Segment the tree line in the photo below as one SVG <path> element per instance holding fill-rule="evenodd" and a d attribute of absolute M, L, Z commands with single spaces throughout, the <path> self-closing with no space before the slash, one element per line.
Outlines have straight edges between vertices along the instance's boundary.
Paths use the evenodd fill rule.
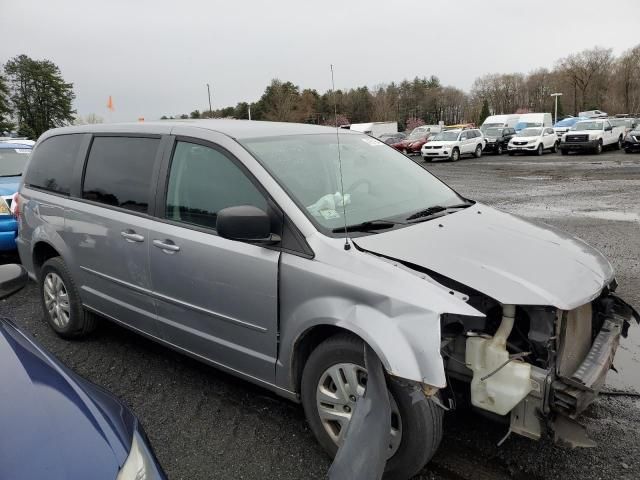
<path fill-rule="evenodd" d="M 441 120 L 448 124 L 473 122 L 479 124 L 490 114 L 537 112 L 553 112 L 555 104 L 551 93 L 563 93 L 558 102 L 558 115 L 572 114 L 576 115 L 581 111 L 599 109 L 612 113 L 640 113 L 640 44 L 615 57 L 610 49 L 596 47 L 560 58 L 552 69 L 540 68 L 526 74 L 520 73 L 488 74 L 475 79 L 469 93 L 455 87 L 442 85 L 436 76 L 420 77 L 370 88 L 366 86 L 320 93 L 314 89 L 303 89 L 289 81 L 274 79 L 256 102 L 241 102 L 236 105 L 214 110 L 195 110 L 178 118 L 213 118 L 227 117 L 247 119 L 250 107 L 252 119 L 278 121 L 315 123 L 329 125 L 336 123 L 334 108 L 337 112 L 337 124 L 343 124 L 376 121 L 396 121 L 402 129 L 408 124 L 435 123 Z"/>

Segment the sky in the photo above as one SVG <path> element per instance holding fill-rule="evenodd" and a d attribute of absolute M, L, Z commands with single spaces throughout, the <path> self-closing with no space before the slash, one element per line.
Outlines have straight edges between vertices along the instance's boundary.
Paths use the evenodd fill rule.
<path fill-rule="evenodd" d="M 197 0 L 0 0 L 0 64 L 19 54 L 55 62 L 66 81 L 73 82 L 78 115 L 94 113 L 110 121 L 132 121 L 208 109 L 207 83 L 211 84 L 213 109 L 234 105 L 240 101 L 257 101 L 272 78 L 291 81 L 302 88 L 314 88 L 321 92 L 331 89 L 330 63 L 334 65 L 336 88 L 346 89 L 364 85 L 371 87 L 408 78 L 436 75 L 444 84 L 468 90 L 476 77 L 489 73 L 528 72 L 540 67 L 551 68 L 559 58 L 596 45 L 612 49 L 616 55 L 640 43 L 640 0 L 582 0 L 521 2 L 497 0 L 418 1 L 340 0 L 201 1 Z M 106 106 L 110 94 L 116 111 L 109 113 Z"/>

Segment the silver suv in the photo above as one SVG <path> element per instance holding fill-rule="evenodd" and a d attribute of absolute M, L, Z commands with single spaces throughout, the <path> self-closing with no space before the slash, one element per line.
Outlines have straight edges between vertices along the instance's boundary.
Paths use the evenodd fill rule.
<path fill-rule="evenodd" d="M 31 277 L 39 282 L 44 315 L 53 330 L 67 339 L 85 335 L 104 317 L 182 352 L 302 403 L 312 430 L 329 454 L 335 454 L 368 378 L 362 354 L 365 342 L 374 350 L 386 371 L 392 411 L 387 476 L 408 479 L 432 457 L 441 439 L 443 411 L 465 397 L 476 407 L 510 419 L 510 431 L 538 440 L 549 425 L 560 439 L 576 442 L 576 416 L 595 398 L 611 366 L 619 338 L 637 313 L 615 295 L 614 271 L 605 257 L 579 240 L 465 198 L 394 149 L 364 134 L 318 126 L 244 121 L 207 120 L 119 125 L 93 125 L 49 130 L 36 144 L 17 201 L 20 256 Z"/>

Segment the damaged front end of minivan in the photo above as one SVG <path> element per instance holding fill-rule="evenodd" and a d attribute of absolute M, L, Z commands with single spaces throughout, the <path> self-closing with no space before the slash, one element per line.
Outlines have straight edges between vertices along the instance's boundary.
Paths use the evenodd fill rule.
<path fill-rule="evenodd" d="M 442 349 L 447 375 L 458 384 L 469 384 L 470 401 L 474 407 L 502 416 L 509 415 L 509 429 L 507 435 L 514 433 L 536 440 L 540 439 L 546 429 L 553 431 L 555 442 L 572 447 L 585 447 L 595 445 L 576 419 L 601 391 L 608 371 L 613 368 L 613 361 L 621 336 L 625 338 L 631 321 L 640 322 L 640 317 L 634 309 L 614 294 L 615 286 L 614 281 L 594 300 L 572 310 L 561 310 L 554 307 L 499 304 L 475 292 L 469 292 L 470 302 L 486 313 L 486 317 L 464 317 L 453 315 L 442 315 Z"/>

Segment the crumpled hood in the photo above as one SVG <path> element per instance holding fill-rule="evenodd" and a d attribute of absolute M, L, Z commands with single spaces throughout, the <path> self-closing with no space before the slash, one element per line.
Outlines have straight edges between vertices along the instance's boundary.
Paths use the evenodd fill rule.
<path fill-rule="evenodd" d="M 98 403 L 108 401 L 104 393 L 96 392 L 101 398 L 97 403 L 87 393 L 92 386 L 67 370 L 24 336 L 10 322 L 0 319 L 0 432 L 0 478 L 47 478 L 65 480 L 84 478 L 114 480 L 128 453 L 129 444 L 113 419 L 108 417 Z M 123 420 L 131 420 L 130 412 L 120 411 L 118 417 Z"/>
<path fill-rule="evenodd" d="M 504 304 L 553 306 L 565 310 L 573 309 L 594 299 L 613 278 L 614 272 L 610 263 L 601 253 L 580 240 L 549 226 L 539 225 L 478 203 L 466 209 L 408 227 L 354 239 L 357 246 L 369 251 L 426 268 L 481 292 Z"/>

